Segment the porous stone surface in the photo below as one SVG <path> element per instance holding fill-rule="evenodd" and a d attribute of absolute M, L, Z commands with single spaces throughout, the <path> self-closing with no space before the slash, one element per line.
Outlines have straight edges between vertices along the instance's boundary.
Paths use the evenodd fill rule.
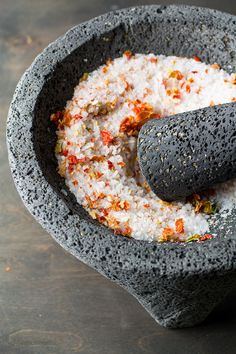
<path fill-rule="evenodd" d="M 9 112 L 7 132 L 10 165 L 14 181 L 24 203 L 35 218 L 62 246 L 79 259 L 122 286 L 136 298 L 159 324 L 172 328 L 190 326 L 202 321 L 223 298 L 235 284 L 236 246 L 234 217 L 222 220 L 221 228 L 217 230 L 218 237 L 205 243 L 177 244 L 166 244 L 150 243 L 113 235 L 112 231 L 93 220 L 75 200 L 56 170 L 57 165 L 54 153 L 55 137 L 55 128 L 49 119 L 51 113 L 63 108 L 67 99 L 71 98 L 74 88 L 83 72 L 90 72 L 110 58 L 118 57 L 127 49 L 137 52 L 191 57 L 198 54 L 207 63 L 217 62 L 228 71 L 235 70 L 236 17 L 211 10 L 184 6 L 144 6 L 109 13 L 75 27 L 44 50 L 25 73 L 17 86 Z"/>
<path fill-rule="evenodd" d="M 236 176 L 236 104 L 229 103 L 220 106 L 210 107 L 177 115 L 163 119 L 150 121 L 143 126 L 139 134 L 138 145 L 138 154 L 141 170 L 154 193 L 164 200 L 170 201 L 181 199 L 201 190 L 207 189 L 217 183 L 223 182 Z"/>

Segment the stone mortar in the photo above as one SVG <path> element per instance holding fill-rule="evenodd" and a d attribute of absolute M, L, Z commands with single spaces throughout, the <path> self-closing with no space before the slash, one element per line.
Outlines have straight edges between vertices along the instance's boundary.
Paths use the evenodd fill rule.
<path fill-rule="evenodd" d="M 136 52 L 183 56 L 191 57 L 196 54 L 209 63 L 219 62 L 226 71 L 235 71 L 236 25 L 236 17 L 213 10 L 184 6 L 143 6 L 109 13 L 76 26 L 46 48 L 36 59 L 21 79 L 17 87 L 10 107 L 7 128 L 7 138 L 11 170 L 16 186 L 23 201 L 31 213 L 37 220 L 62 246 L 76 257 L 123 287 L 133 295 L 159 324 L 171 328 L 191 326 L 203 321 L 212 310 L 225 296 L 235 284 L 236 247 L 234 214 L 223 222 L 216 238 L 205 243 L 177 244 L 166 244 L 150 243 L 113 235 L 112 231 L 91 219 L 88 214 L 76 201 L 65 185 L 64 181 L 56 172 L 57 163 L 54 155 L 55 135 L 55 128 L 49 119 L 51 113 L 64 107 L 66 101 L 72 97 L 74 88 L 83 72 L 89 72 L 95 69 L 107 59 L 121 56 L 124 50 L 128 49 Z"/>

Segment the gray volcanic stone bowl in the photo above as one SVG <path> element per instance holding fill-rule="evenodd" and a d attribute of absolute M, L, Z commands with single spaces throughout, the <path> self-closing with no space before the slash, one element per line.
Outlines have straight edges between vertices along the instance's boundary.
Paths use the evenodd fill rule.
<path fill-rule="evenodd" d="M 135 297 L 158 323 L 164 326 L 174 328 L 194 325 L 204 320 L 212 310 L 227 294 L 236 282 L 235 272 L 236 262 L 236 225 L 234 221 L 235 212 L 229 217 L 221 220 L 217 218 L 217 237 L 204 243 L 176 244 L 165 244 L 151 243 L 114 235 L 112 231 L 91 219 L 87 212 L 78 204 L 56 171 L 57 163 L 54 154 L 54 147 L 56 139 L 54 126 L 49 119 L 51 113 L 63 108 L 66 101 L 72 97 L 74 88 L 83 72 L 89 72 L 95 69 L 107 59 L 121 56 L 124 50 L 130 49 L 135 52 L 183 56 L 191 57 L 197 54 L 204 61 L 210 63 L 218 62 L 226 71 L 236 71 L 236 17 L 208 9 L 183 6 L 144 6 L 109 13 L 74 27 L 44 50 L 25 73 L 17 86 L 9 112 L 7 131 L 10 164 L 14 181 L 24 203 L 35 218 L 62 246 L 76 257 L 123 287 Z"/>

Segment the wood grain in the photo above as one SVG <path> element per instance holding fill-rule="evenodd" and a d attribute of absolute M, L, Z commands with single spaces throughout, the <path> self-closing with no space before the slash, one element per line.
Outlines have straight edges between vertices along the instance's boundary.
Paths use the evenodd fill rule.
<path fill-rule="evenodd" d="M 142 354 L 146 353 L 169 354 L 228 354 L 235 353 L 236 343 L 236 296 L 232 293 L 225 303 L 202 325 L 192 329 L 179 330 L 173 331 L 162 328 L 155 323 L 133 297 L 117 286 L 75 259 L 56 244 L 51 238 L 35 221 L 24 207 L 14 187 L 9 171 L 5 141 L 5 125 L 8 107 L 17 82 L 34 57 L 50 42 L 76 24 L 104 12 L 122 7 L 140 4 L 145 1 L 121 1 L 50 0 L 32 1 L 28 0 L 8 1 L 0 0 L 0 102 L 1 106 L 0 121 L 0 174 L 1 178 L 0 189 L 0 354 L 58 354 L 62 353 L 105 354 Z M 230 1 L 192 1 L 192 4 L 213 7 L 236 13 L 236 4 Z M 150 0 L 146 4 L 155 2 Z"/>

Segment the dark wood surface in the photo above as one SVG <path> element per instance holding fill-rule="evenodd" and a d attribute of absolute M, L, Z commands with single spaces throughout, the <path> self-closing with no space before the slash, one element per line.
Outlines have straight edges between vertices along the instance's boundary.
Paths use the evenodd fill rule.
<path fill-rule="evenodd" d="M 14 187 L 9 171 L 5 141 L 5 125 L 8 108 L 17 81 L 36 55 L 50 42 L 76 24 L 113 9 L 146 3 L 152 3 L 156 1 L 102 0 L 98 1 L 84 0 L 0 0 L 0 178 L 0 354 L 52 354 L 61 353 L 70 354 L 74 353 L 93 354 L 142 354 L 146 353 L 169 354 L 236 354 L 236 294 L 231 294 L 223 304 L 201 325 L 195 328 L 180 330 L 168 330 L 158 326 L 132 296 L 68 254 L 41 228 L 24 207 Z M 236 3 L 232 1 L 183 1 L 179 2 L 217 8 L 236 14 Z"/>

